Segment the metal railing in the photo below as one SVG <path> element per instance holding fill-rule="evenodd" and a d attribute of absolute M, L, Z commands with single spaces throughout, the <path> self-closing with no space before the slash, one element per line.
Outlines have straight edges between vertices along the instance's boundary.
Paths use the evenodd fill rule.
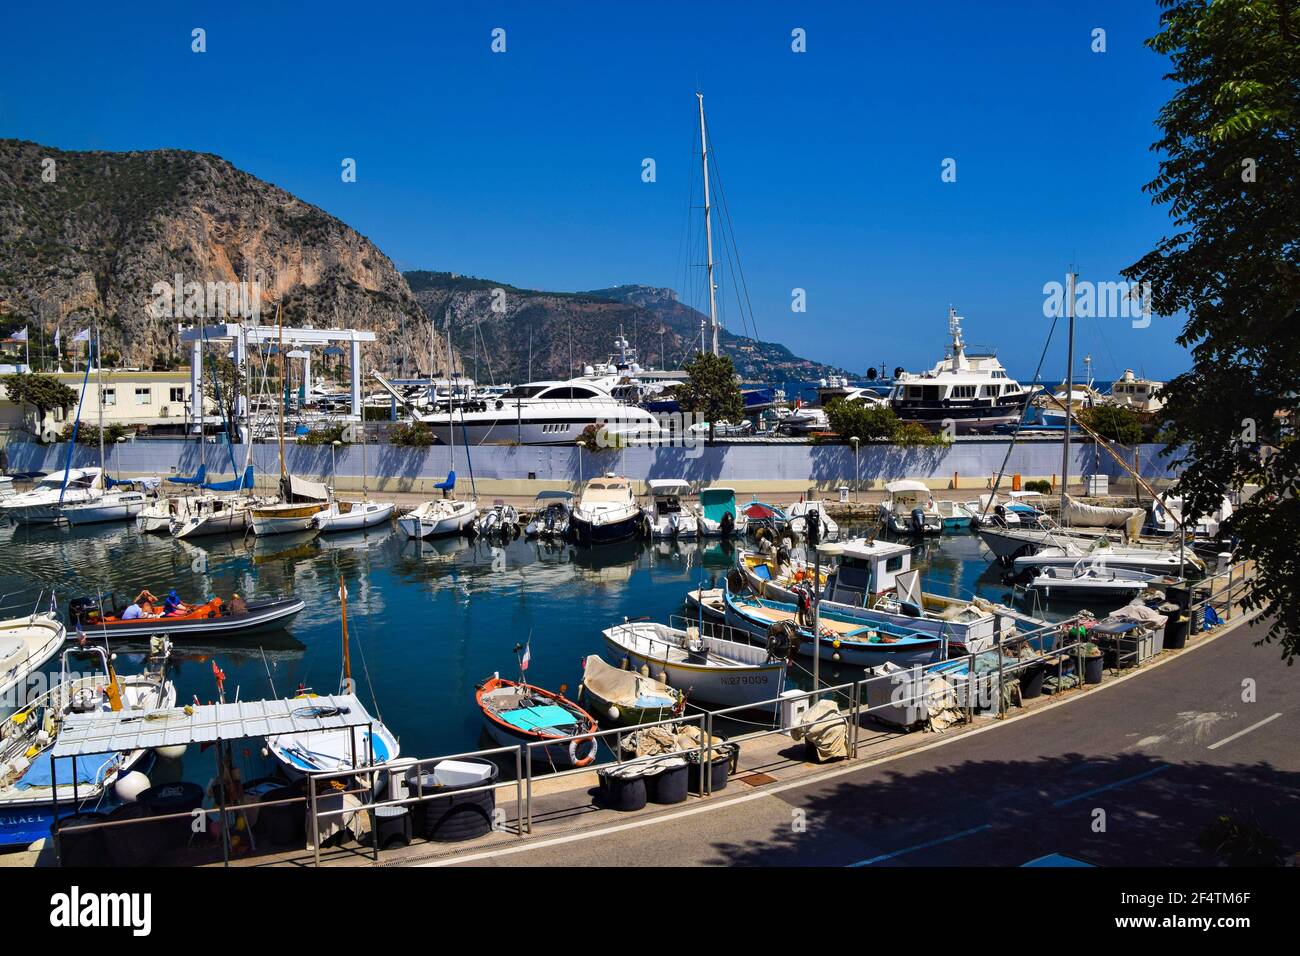
<path fill-rule="evenodd" d="M 770 710 L 777 716 L 772 725 L 731 737 L 725 743 L 742 743 L 790 733 L 796 725 L 806 730 L 838 723 L 846 724 L 848 760 L 857 758 L 865 744 L 867 717 L 889 726 L 913 727 L 930 719 L 932 709 L 956 711 L 968 725 L 981 710 L 1003 716 L 1009 706 L 1005 689 L 1033 667 L 1047 667 L 1064 676 L 1072 662 L 1079 690 L 1086 686 L 1085 652 L 1089 639 L 1063 640 L 1079 617 L 1023 632 L 998 633 L 991 647 L 942 661 L 920 664 L 813 690 L 789 691 L 764 701 L 674 716 L 645 724 L 596 730 L 557 738 L 421 759 L 408 758 L 357 768 L 309 774 L 305 795 L 271 801 L 231 805 L 149 817 L 60 826 L 61 834 L 214 815 L 222 821 L 223 853 L 229 863 L 228 822 L 249 811 L 288 805 L 303 805 L 314 864 L 321 864 L 322 822 L 366 813 L 370 824 L 370 854 L 377 861 L 382 847 L 375 813 L 382 808 L 414 808 L 433 798 L 514 790 L 514 822 L 493 818 L 493 832 L 511 832 L 520 838 L 532 833 L 536 782 L 594 773 L 617 766 L 649 765 L 668 757 L 694 755 L 701 771 L 696 794 L 703 799 L 713 793 L 711 768 L 722 741 L 715 733 L 717 722 L 735 720 L 740 713 Z M 471 787 L 429 788 L 423 781 L 441 763 L 451 760 L 493 760 L 504 757 L 514 765 L 514 780 L 494 780 Z M 623 741 L 627 735 L 659 727 L 697 727 L 700 741 L 693 749 L 625 756 Z M 1233 616 L 1233 599 L 1251 578 L 1245 561 L 1229 565 L 1223 585 L 1192 605 L 1189 614 L 1202 613 L 1205 606 L 1223 606 L 1226 620 Z M 589 743 L 597 756 L 603 743 L 613 758 L 565 768 L 535 756 L 535 750 Z M 799 720 L 806 709 L 827 698 L 841 698 L 846 705 L 812 721 Z M 378 785 L 397 774 L 407 781 L 407 796 L 394 798 Z M 333 787 L 330 798 L 343 798 L 338 806 L 322 806 L 322 787 Z M 870 704 L 882 682 L 889 689 L 888 700 Z M 347 806 L 347 796 L 359 798 L 357 805 Z M 945 683 L 934 687 L 936 677 Z"/>

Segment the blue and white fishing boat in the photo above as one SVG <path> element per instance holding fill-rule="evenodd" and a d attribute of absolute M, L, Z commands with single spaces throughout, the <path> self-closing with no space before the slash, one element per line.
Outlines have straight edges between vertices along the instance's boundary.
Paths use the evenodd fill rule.
<path fill-rule="evenodd" d="M 279 735 L 267 738 L 267 747 L 292 777 L 323 772 L 334 772 L 387 763 L 400 755 L 400 743 L 382 721 L 376 718 L 368 724 Z M 341 606 L 343 665 L 342 693 L 352 693 L 349 640 L 347 626 L 347 586 L 340 580 L 339 598 Z M 305 716 L 311 716 L 314 695 L 304 693 L 300 698 Z"/>
<path fill-rule="evenodd" d="M 811 620 L 811 611 L 802 612 L 798 605 L 767 600 L 750 595 L 737 595 L 724 588 L 727 624 L 750 634 L 753 639 L 766 642 L 776 628 L 796 627 L 802 639 L 798 653 L 809 657 L 815 645 L 822 659 L 862 667 L 873 667 L 890 661 L 902 667 L 928 663 L 942 658 L 944 641 L 939 637 L 920 634 L 914 630 L 883 622 L 868 622 L 848 614 L 823 608 L 819 617 L 821 639 L 815 642 L 810 627 L 802 622 Z"/>
<path fill-rule="evenodd" d="M 68 757 L 52 758 L 51 752 L 64 719 L 70 714 L 100 711 L 138 711 L 142 718 L 157 710 L 173 706 L 177 697 L 173 683 L 164 676 L 170 646 L 163 640 L 155 649 L 156 668 L 133 677 L 119 677 L 113 669 L 112 658 L 103 647 L 71 648 L 63 652 L 59 681 L 55 687 L 24 706 L 0 724 L 0 846 L 27 845 L 49 836 L 55 813 L 54 801 L 56 784 L 60 817 L 91 810 L 104 810 L 119 802 L 114 786 L 141 763 L 149 753 L 145 748 L 75 759 Z M 72 656 L 98 656 L 102 671 L 79 676 L 68 667 Z"/>

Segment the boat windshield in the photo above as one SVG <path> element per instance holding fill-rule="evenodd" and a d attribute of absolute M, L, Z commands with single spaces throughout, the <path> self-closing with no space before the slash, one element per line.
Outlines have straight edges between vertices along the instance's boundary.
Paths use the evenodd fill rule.
<path fill-rule="evenodd" d="M 534 397 L 542 391 L 546 386 L 540 385 L 521 385 L 513 388 L 505 393 L 505 398 L 511 398 L 524 399 Z"/>

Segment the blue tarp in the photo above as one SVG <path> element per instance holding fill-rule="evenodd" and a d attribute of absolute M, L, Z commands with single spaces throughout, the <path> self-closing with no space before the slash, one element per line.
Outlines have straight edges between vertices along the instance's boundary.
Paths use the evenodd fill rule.
<path fill-rule="evenodd" d="M 197 485 L 202 484 L 206 477 L 206 464 L 201 464 L 196 474 L 192 476 L 171 476 L 166 479 L 169 482 L 178 484 Z"/>
<path fill-rule="evenodd" d="M 577 721 L 574 716 L 564 708 L 557 705 L 547 705 L 539 707 L 522 708 L 501 713 L 500 717 L 514 727 L 527 731 L 553 728 L 573 724 Z"/>
<path fill-rule="evenodd" d="M 206 489 L 216 491 L 237 491 L 254 487 L 254 468 L 251 463 L 247 467 L 243 476 L 220 482 L 205 482 L 202 486 Z"/>
<path fill-rule="evenodd" d="M 52 779 L 50 751 L 47 749 L 33 759 L 30 767 L 15 786 L 19 790 L 51 787 Z M 77 784 L 93 784 L 97 779 L 102 769 L 116 760 L 116 754 L 100 754 L 77 758 L 76 762 Z M 57 766 L 60 794 L 64 785 L 72 786 L 73 781 L 73 757 L 59 757 Z"/>

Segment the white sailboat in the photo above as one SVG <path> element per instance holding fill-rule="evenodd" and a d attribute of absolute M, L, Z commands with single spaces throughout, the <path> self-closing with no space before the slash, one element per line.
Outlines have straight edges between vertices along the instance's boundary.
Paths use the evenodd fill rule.
<path fill-rule="evenodd" d="M 418 539 L 464 533 L 473 525 L 479 514 L 476 500 L 459 501 L 453 498 L 456 478 L 455 469 L 455 427 L 448 427 L 449 471 L 447 479 L 439 485 L 448 497 L 426 501 L 398 519 L 398 527 L 410 538 Z M 453 399 L 449 391 L 448 400 L 448 422 L 453 419 Z M 452 357 L 450 329 L 448 324 L 447 352 L 450 362 Z M 434 359 L 434 351 L 432 347 L 433 327 L 431 322 L 431 346 L 430 357 L 431 369 Z"/>
<path fill-rule="evenodd" d="M 368 496 L 367 483 L 367 448 L 363 422 L 355 426 L 361 438 L 363 472 L 362 481 L 362 501 L 339 500 L 332 491 L 328 506 L 314 517 L 315 526 L 323 533 L 361 530 L 390 522 L 395 506 L 394 502 L 371 501 Z"/>

